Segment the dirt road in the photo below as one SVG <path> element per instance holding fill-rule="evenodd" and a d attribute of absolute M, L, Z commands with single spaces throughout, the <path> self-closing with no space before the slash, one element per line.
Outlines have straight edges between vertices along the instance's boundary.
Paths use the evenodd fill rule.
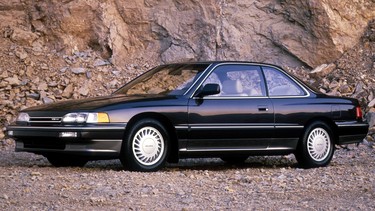
<path fill-rule="evenodd" d="M 0 210 L 7 210 L 375 210 L 375 150 L 363 145 L 358 146 L 350 145 L 350 150 L 338 149 L 329 167 L 308 170 L 297 168 L 294 156 L 276 157 L 250 157 L 243 165 L 233 165 L 227 164 L 217 159 L 193 159 L 181 160 L 178 165 L 173 164 L 156 173 L 141 173 L 124 171 L 118 160 L 89 162 L 84 168 L 54 168 L 43 157 L 27 153 L 15 153 L 13 149 L 4 149 L 0 151 Z"/>

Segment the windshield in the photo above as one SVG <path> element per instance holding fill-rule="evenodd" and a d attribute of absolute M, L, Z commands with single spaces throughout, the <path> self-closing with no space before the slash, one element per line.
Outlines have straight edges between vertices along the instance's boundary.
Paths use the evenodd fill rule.
<path fill-rule="evenodd" d="M 185 93 L 190 87 L 195 79 L 207 68 L 209 64 L 173 64 L 167 65 L 159 66 L 147 72 L 124 86 L 115 92 L 113 94 L 136 95 L 152 95 L 156 94 L 169 95 L 181 95 Z"/>

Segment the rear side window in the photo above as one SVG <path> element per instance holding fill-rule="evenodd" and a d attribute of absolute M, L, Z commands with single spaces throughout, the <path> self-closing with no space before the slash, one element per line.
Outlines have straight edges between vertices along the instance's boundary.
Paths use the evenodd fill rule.
<path fill-rule="evenodd" d="M 276 69 L 269 67 L 263 67 L 263 71 L 266 79 L 268 90 L 269 96 L 303 96 L 306 94 L 300 86 L 295 83 L 292 79 L 280 71 Z"/>

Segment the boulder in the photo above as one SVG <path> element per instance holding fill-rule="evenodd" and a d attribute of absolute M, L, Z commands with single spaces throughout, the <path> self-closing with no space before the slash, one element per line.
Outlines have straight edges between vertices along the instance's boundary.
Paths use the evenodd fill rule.
<path fill-rule="evenodd" d="M 90 90 L 88 84 L 87 86 L 87 82 L 86 84 L 79 89 L 78 88 L 78 93 L 83 96 L 87 96 Z"/>
<path fill-rule="evenodd" d="M 17 86 L 21 84 L 21 82 L 18 78 L 17 75 L 15 75 L 12 77 L 5 78 L 5 82 L 6 81 L 10 84 L 8 85 Z"/>
<path fill-rule="evenodd" d="M 31 93 L 27 95 L 27 97 L 32 99 L 39 100 L 40 98 L 40 94 L 38 93 Z"/>
<path fill-rule="evenodd" d="M 373 108 L 375 105 L 375 99 L 373 99 L 373 100 L 369 102 L 368 106 L 369 108 Z"/>
<path fill-rule="evenodd" d="M 333 71 L 336 67 L 336 65 L 332 63 L 330 64 L 323 64 L 317 67 L 312 71 L 310 73 L 312 76 L 317 77 L 317 76 L 320 77 L 324 77 Z"/>
<path fill-rule="evenodd" d="M 14 26 L 12 35 L 10 37 L 12 41 L 20 45 L 29 46 L 33 45 L 32 44 L 38 37 L 37 35 L 30 31 L 28 31 L 21 29 L 17 27 L 15 27 Z"/>
<path fill-rule="evenodd" d="M 47 83 L 45 82 L 41 82 L 38 86 L 38 90 L 43 91 L 47 91 L 48 87 Z"/>
<path fill-rule="evenodd" d="M 71 71 L 75 74 L 82 74 L 86 72 L 86 69 L 84 68 L 72 68 Z"/>
<path fill-rule="evenodd" d="M 100 59 L 96 59 L 93 65 L 96 67 L 101 66 L 110 65 L 111 63 L 109 61 Z"/>
<path fill-rule="evenodd" d="M 66 98 L 70 98 L 73 94 L 73 92 L 74 88 L 72 84 L 70 84 L 66 87 L 65 88 L 62 94 L 62 97 Z"/>
<path fill-rule="evenodd" d="M 367 122 L 369 123 L 370 128 L 374 126 L 375 126 L 375 108 L 371 108 L 367 114 L 366 115 Z"/>
<path fill-rule="evenodd" d="M 25 48 L 20 47 L 15 49 L 15 54 L 19 59 L 24 60 L 28 57 L 28 56 L 27 52 L 23 49 Z"/>
<path fill-rule="evenodd" d="M 42 100 L 44 104 L 54 103 L 53 102 L 55 101 L 49 97 L 43 97 Z"/>

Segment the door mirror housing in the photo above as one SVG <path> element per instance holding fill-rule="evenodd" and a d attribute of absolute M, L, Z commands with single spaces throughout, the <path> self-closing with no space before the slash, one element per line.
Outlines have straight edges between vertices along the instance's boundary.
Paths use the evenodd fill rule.
<path fill-rule="evenodd" d="M 211 84 L 206 84 L 198 93 L 196 96 L 198 97 L 202 97 L 211 95 L 215 95 L 220 93 L 220 88 L 219 84 L 213 84 L 209 83 Z"/>

